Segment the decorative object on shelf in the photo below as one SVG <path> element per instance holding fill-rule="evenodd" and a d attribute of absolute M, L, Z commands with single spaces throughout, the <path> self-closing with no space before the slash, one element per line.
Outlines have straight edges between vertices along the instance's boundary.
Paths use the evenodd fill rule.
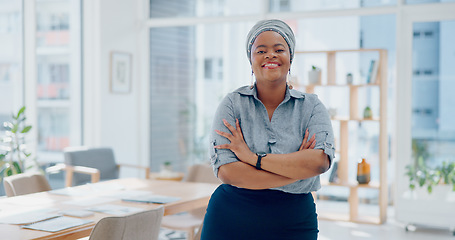
<path fill-rule="evenodd" d="M 24 106 L 19 110 L 17 114 L 13 114 L 12 120 L 3 123 L 3 125 L 6 130 L 5 135 L 0 138 L 1 142 L 6 143 L 1 149 L 5 150 L 0 152 L 0 178 L 4 176 L 9 176 L 25 172 L 27 169 L 34 168 L 38 169 L 38 164 L 35 159 L 31 159 L 31 153 L 27 151 L 27 146 L 25 141 L 27 133 L 31 130 L 32 126 L 30 125 L 26 125 L 25 120 L 26 120 L 25 111 L 26 107 Z"/>
<path fill-rule="evenodd" d="M 112 93 L 129 93 L 131 90 L 132 62 L 132 55 L 128 53 L 118 52 L 111 52 L 110 59 L 110 87 Z"/>
<path fill-rule="evenodd" d="M 346 76 L 346 83 L 349 84 L 353 84 L 353 77 L 352 73 L 348 73 Z"/>
<path fill-rule="evenodd" d="M 337 115 L 337 109 L 335 108 L 329 108 L 327 109 L 329 114 L 332 119 Z"/>
<path fill-rule="evenodd" d="M 339 178 L 338 180 L 338 171 L 337 173 L 338 167 L 338 161 L 334 162 L 331 168 L 332 168 L 329 178 L 329 182 L 332 183 L 338 182 Z"/>
<path fill-rule="evenodd" d="M 169 161 L 167 161 L 163 163 L 160 168 L 160 173 L 159 171 L 158 177 L 164 179 L 168 179 L 175 178 L 179 176 L 179 173 L 173 171 L 172 163 Z"/>
<path fill-rule="evenodd" d="M 370 171 L 370 165 L 366 160 L 365 158 L 362 158 L 361 163 L 360 161 L 357 165 L 357 180 L 359 184 L 368 184 L 370 181 L 371 174 Z"/>
<path fill-rule="evenodd" d="M 378 71 L 378 65 L 379 65 L 377 61 L 375 60 L 371 60 L 369 69 L 366 81 L 367 84 L 372 84 L 376 83 L 376 79 Z"/>
<path fill-rule="evenodd" d="M 321 69 L 313 65 L 311 71 L 308 72 L 309 82 L 311 84 L 320 84 L 322 83 L 321 70 Z"/>
<path fill-rule="evenodd" d="M 370 107 L 368 106 L 366 107 L 365 108 L 363 114 L 364 119 L 372 119 L 372 111 Z"/>

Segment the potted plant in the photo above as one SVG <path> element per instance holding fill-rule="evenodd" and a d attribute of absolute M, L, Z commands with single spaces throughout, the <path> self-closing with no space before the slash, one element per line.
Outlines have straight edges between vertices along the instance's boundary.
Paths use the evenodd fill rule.
<path fill-rule="evenodd" d="M 372 119 L 372 111 L 370 107 L 368 106 L 366 106 L 364 110 L 363 116 L 364 114 L 364 119 Z"/>
<path fill-rule="evenodd" d="M 322 83 L 321 76 L 321 70 L 320 68 L 313 65 L 311 70 L 308 72 L 309 82 L 311 84 L 320 84 Z"/>
<path fill-rule="evenodd" d="M 35 160 L 31 158 L 31 153 L 27 149 L 26 142 L 25 138 L 27 133 L 31 130 L 32 126 L 30 125 L 26 125 L 25 106 L 19 110 L 17 114 L 13 114 L 12 119 L 9 121 L 3 123 L 3 125 L 6 130 L 4 136 L 1 137 L 0 140 L 3 144 L 0 149 L 0 178 L 17 174 L 25 172 L 27 169 L 38 166 Z"/>
<path fill-rule="evenodd" d="M 406 174 L 409 178 L 409 188 L 412 190 L 416 190 L 417 185 L 421 188 L 426 188 L 426 192 L 430 194 L 435 191 L 435 186 L 445 186 L 447 187 L 442 189 L 442 194 L 447 193 L 448 188 L 455 192 L 455 162 L 448 162 L 444 161 L 442 165 L 435 168 L 431 168 L 426 165 L 422 156 L 419 156 L 417 160 L 416 164 L 411 164 L 406 166 L 407 169 Z"/>

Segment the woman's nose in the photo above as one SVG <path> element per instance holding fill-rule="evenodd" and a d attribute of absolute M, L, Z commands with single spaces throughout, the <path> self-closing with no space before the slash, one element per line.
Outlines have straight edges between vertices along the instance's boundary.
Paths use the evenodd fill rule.
<path fill-rule="evenodd" d="M 266 58 L 276 58 L 276 53 L 274 51 L 270 51 L 266 54 Z"/>

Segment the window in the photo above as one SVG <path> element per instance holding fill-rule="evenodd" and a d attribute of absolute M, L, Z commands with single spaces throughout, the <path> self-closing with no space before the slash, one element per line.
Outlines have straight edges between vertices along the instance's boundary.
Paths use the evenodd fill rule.
<path fill-rule="evenodd" d="M 81 80 L 81 31 L 80 0 L 39 1 L 35 3 L 36 15 L 36 39 L 37 87 L 36 91 L 37 103 L 37 128 L 38 134 L 37 139 L 38 161 L 64 161 L 61 152 L 67 146 L 81 144 L 81 96 L 80 92 Z"/>
<path fill-rule="evenodd" d="M 398 1 L 394 0 L 339 0 L 323 1 L 301 0 L 269 0 L 270 10 L 272 12 L 294 12 L 330 10 L 345 9 L 349 9 L 369 7 L 392 6 L 396 5 Z"/>
<path fill-rule="evenodd" d="M 452 66 L 455 61 L 455 56 L 453 53 L 455 49 L 452 43 L 455 41 L 455 21 L 442 21 L 440 22 L 422 22 L 414 23 L 413 28 L 413 32 L 426 33 L 419 36 L 414 35 L 413 42 L 413 66 L 414 72 L 412 80 L 412 154 L 415 162 L 421 157 L 427 166 L 433 168 L 441 166 L 444 161 L 452 161 L 455 154 L 455 127 L 453 123 L 455 116 L 453 109 L 455 102 L 455 98 L 453 95 L 453 89 L 455 89 L 455 71 Z"/>
<path fill-rule="evenodd" d="M 246 32 L 254 23 L 235 23 L 231 24 L 207 24 L 188 27 L 151 28 L 150 33 L 150 74 L 151 87 L 150 91 L 151 133 L 151 170 L 159 170 L 159 165 L 166 161 L 171 161 L 176 168 L 184 171 L 187 164 L 207 161 L 208 139 L 210 132 L 211 120 L 219 102 L 225 94 L 240 86 L 250 84 L 251 69 L 245 54 L 244 44 Z"/>
<path fill-rule="evenodd" d="M 22 97 L 22 89 L 23 77 L 22 73 L 23 51 L 23 24 L 22 19 L 23 15 L 22 8 L 22 1 L 0 1 L 0 104 L 0 133 L 3 129 L 3 122 L 11 119 L 11 114 L 18 111 L 23 102 Z"/>
<path fill-rule="evenodd" d="M 150 0 L 150 18 L 182 18 L 193 17 L 222 16 L 230 16 L 254 14 L 261 13 L 263 1 L 261 0 L 251 0 L 247 1 L 241 0 Z"/>

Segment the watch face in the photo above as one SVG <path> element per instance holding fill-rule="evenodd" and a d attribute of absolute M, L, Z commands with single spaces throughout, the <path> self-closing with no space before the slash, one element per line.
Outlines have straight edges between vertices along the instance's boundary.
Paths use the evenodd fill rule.
<path fill-rule="evenodd" d="M 255 154 L 257 154 L 257 156 L 265 157 L 267 154 L 268 153 L 260 152 Z"/>

